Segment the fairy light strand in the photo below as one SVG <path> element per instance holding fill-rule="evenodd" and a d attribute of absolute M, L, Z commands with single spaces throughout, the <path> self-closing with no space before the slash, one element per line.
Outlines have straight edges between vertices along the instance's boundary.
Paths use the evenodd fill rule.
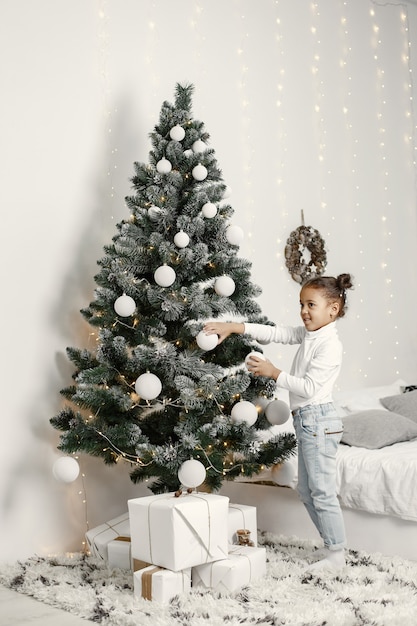
<path fill-rule="evenodd" d="M 107 183 L 108 204 L 109 214 L 103 222 L 103 235 L 106 239 L 110 229 L 113 230 L 114 224 L 113 205 L 115 198 L 114 173 L 117 168 L 117 160 L 118 148 L 114 145 L 113 128 L 114 115 L 117 115 L 117 108 L 111 111 L 111 89 L 110 84 L 108 59 L 110 51 L 110 38 L 108 4 L 108 0 L 99 0 L 98 7 L 98 26 L 97 41 L 98 39 L 99 76 L 101 84 L 102 114 L 105 131 L 106 145 L 106 152 L 108 156 L 107 171 L 106 173 Z"/>
<path fill-rule="evenodd" d="M 381 234 L 384 245 L 384 252 L 380 267 L 383 274 L 383 281 L 385 288 L 385 303 L 386 315 L 390 323 L 396 319 L 396 304 L 394 289 L 394 283 L 390 271 L 392 264 L 391 248 L 392 244 L 392 233 L 397 217 L 392 204 L 396 196 L 394 187 L 395 179 L 391 185 L 391 175 L 395 170 L 395 165 L 392 161 L 391 152 L 387 146 L 389 140 L 387 108 L 393 98 L 392 91 L 385 88 L 386 77 L 382 60 L 383 44 L 384 44 L 380 18 L 387 17 L 384 13 L 388 4 L 393 12 L 392 3 L 381 3 L 373 1 L 373 6 L 369 11 L 371 20 L 372 32 L 372 44 L 374 59 L 378 102 L 377 117 L 379 140 L 379 150 L 381 169 L 383 203 L 384 212 L 381 216 Z M 404 114 L 404 147 L 407 151 L 411 147 L 410 165 L 413 169 L 414 190 L 416 187 L 416 179 L 415 156 L 416 152 L 414 111 L 413 106 L 413 90 L 411 56 L 411 43 L 409 35 L 408 13 L 406 4 L 397 4 L 398 11 L 393 13 L 397 19 L 402 42 L 402 50 L 400 50 L 400 61 L 403 66 L 405 75 L 404 88 L 408 100 Z M 395 322 L 392 327 L 392 348 L 388 351 L 392 356 L 392 367 L 396 377 L 401 374 L 398 363 L 398 353 L 400 342 L 398 337 L 399 327 Z"/>
<path fill-rule="evenodd" d="M 320 187 L 320 206 L 323 211 L 327 208 L 326 194 L 325 172 L 326 166 L 326 131 L 324 121 L 323 112 L 325 95 L 323 74 L 321 66 L 321 40 L 320 35 L 321 29 L 319 4 L 312 1 L 311 6 L 312 18 L 311 33 L 313 40 L 313 60 L 311 69 L 314 88 L 314 110 L 317 126 L 318 156 L 321 186 Z M 327 174 L 331 174 L 328 170 Z"/>
<path fill-rule="evenodd" d="M 253 141 L 251 135 L 251 117 L 252 109 L 250 95 L 250 89 L 248 84 L 250 75 L 249 57 L 250 34 L 248 30 L 248 22 L 246 14 L 243 11 L 243 7 L 238 4 L 236 19 L 239 24 L 240 31 L 240 42 L 237 48 L 236 52 L 238 63 L 240 73 L 238 83 L 240 102 L 240 113 L 241 131 L 242 151 L 241 149 L 243 176 L 245 211 L 245 220 L 247 224 L 248 232 L 248 253 L 250 260 L 255 257 L 255 244 L 253 237 L 252 229 L 255 216 L 255 203 L 253 193 L 253 175 L 252 166 L 254 154 Z"/>
<path fill-rule="evenodd" d="M 285 187 L 287 156 L 288 149 L 287 144 L 287 135 L 285 114 L 284 109 L 285 87 L 286 74 L 285 67 L 285 57 L 284 30 L 282 26 L 282 18 L 280 17 L 279 2 L 276 0 L 275 33 L 276 52 L 278 56 L 278 67 L 276 87 L 276 101 L 278 128 L 277 129 L 277 145 L 280 150 L 276 165 L 277 174 L 276 183 L 278 195 L 278 203 L 281 213 L 281 226 L 282 232 L 287 232 L 288 211 Z M 278 236 L 276 243 L 277 247 L 276 257 L 281 263 L 280 271 L 285 271 L 285 259 L 283 255 L 283 249 L 285 242 Z"/>

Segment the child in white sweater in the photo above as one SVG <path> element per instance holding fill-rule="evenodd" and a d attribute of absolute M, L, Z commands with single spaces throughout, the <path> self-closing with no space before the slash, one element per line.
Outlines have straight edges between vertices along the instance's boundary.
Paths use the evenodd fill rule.
<path fill-rule="evenodd" d="M 318 552 L 320 558 L 308 567 L 309 571 L 326 569 L 339 570 L 345 565 L 344 549 L 346 545 L 345 528 L 336 489 L 336 453 L 343 431 L 343 424 L 333 404 L 332 392 L 335 381 L 340 371 L 342 359 L 342 345 L 339 339 L 335 322 L 337 318 L 343 317 L 346 310 L 346 290 L 353 286 L 350 274 L 342 274 L 336 277 L 312 277 L 303 284 L 300 293 L 300 314 L 304 326 L 293 327 L 243 323 L 210 321 L 204 327 L 205 334 L 218 334 L 219 344 L 232 333 L 246 334 L 263 343 L 276 342 L 287 344 L 299 344 L 290 372 L 283 371 L 268 360 L 253 356 L 248 362 L 248 369 L 256 376 L 269 377 L 276 381 L 276 386 L 289 391 L 289 399 L 298 445 L 298 481 L 297 490 L 324 543 L 324 548 Z"/>

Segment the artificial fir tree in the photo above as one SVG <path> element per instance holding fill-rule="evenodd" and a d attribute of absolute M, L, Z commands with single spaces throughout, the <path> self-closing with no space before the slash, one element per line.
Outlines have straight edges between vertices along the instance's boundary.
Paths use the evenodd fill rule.
<path fill-rule="evenodd" d="M 289 457 L 296 446 L 293 434 L 264 437 L 270 424 L 265 416 L 264 407 L 273 401 L 274 383 L 268 379 L 255 377 L 245 368 L 244 359 L 250 351 L 262 349 L 250 337 L 234 335 L 219 345 L 207 344 L 214 339 L 201 333 L 205 321 L 216 318 L 268 323 L 255 300 L 261 290 L 250 281 L 250 262 L 237 256 L 242 231 L 230 221 L 234 212 L 227 199 L 229 190 L 224 182 L 202 122 L 193 119 L 191 108 L 193 85 L 176 85 L 175 106 L 164 101 L 158 122 L 150 136 L 152 144 L 148 164 L 135 163 L 134 195 L 125 198 L 132 215 L 117 225 L 117 232 L 99 263 L 94 300 L 81 312 L 90 325 L 97 328 L 97 344 L 95 350 L 67 348 L 67 354 L 76 367 L 73 385 L 60 391 L 69 402 L 50 423 L 61 432 L 59 449 L 69 453 L 82 451 L 102 458 L 110 465 L 121 459 L 131 464 L 131 479 L 135 482 L 150 479 L 150 489 L 155 493 L 175 490 L 179 488 L 178 470 L 188 459 L 197 459 L 205 466 L 207 487 L 216 491 L 225 479 L 230 480 L 240 475 L 250 476 Z"/>

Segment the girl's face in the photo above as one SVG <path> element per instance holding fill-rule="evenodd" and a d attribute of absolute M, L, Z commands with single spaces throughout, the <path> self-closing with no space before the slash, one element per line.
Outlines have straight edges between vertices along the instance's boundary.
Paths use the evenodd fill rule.
<path fill-rule="evenodd" d="M 306 286 L 301 289 L 300 296 L 300 305 L 301 307 L 300 314 L 306 330 L 311 331 L 317 330 L 328 324 L 336 319 L 339 309 L 339 302 L 331 302 L 326 298 L 322 289 Z"/>

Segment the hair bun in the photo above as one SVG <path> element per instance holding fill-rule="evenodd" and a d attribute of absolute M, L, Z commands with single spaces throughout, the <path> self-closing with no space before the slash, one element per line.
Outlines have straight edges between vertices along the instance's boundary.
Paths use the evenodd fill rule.
<path fill-rule="evenodd" d="M 345 273 L 338 275 L 336 279 L 336 283 L 342 294 L 346 289 L 349 289 L 353 287 L 353 281 L 351 275 L 348 273 Z"/>

